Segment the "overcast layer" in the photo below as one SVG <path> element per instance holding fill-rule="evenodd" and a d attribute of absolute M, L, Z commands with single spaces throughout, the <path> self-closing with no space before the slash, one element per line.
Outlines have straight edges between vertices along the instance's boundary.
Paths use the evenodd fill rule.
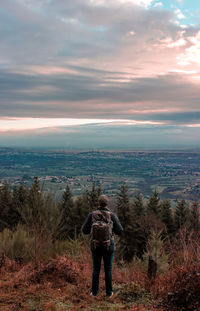
<path fill-rule="evenodd" d="M 146 0 L 47 0 L 0 0 L 0 116 L 1 122 L 0 145 L 12 145 L 12 142 L 23 145 L 24 137 L 48 137 L 48 133 L 53 134 L 51 142 L 53 147 L 60 138 L 60 146 L 67 139 L 80 143 L 82 135 L 86 147 L 92 144 L 96 137 L 100 137 L 95 147 L 109 145 L 109 140 L 118 139 L 116 146 L 127 148 L 146 141 L 148 132 L 148 145 L 157 137 L 157 144 L 162 145 L 164 138 L 167 145 L 174 144 L 174 132 L 181 134 L 180 145 L 194 146 L 200 144 L 198 139 L 200 119 L 200 41 L 199 12 L 197 1 L 182 0 L 172 0 L 167 2 Z M 100 123 L 102 126 L 86 126 L 87 132 L 83 126 L 77 127 L 79 140 L 75 140 L 73 125 Z M 23 132 L 30 128 L 38 132 Z M 44 135 L 44 128 L 49 131 Z M 62 126 L 69 126 L 71 130 L 67 128 Z"/>

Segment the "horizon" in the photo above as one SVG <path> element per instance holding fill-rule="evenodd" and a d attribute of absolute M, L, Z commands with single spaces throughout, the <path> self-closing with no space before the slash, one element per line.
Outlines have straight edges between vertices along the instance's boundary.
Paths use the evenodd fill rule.
<path fill-rule="evenodd" d="M 72 148 L 54 147 L 35 147 L 19 146 L 15 147 L 5 146 L 0 146 L 0 151 L 5 150 L 17 152 L 41 152 L 66 153 L 77 153 L 75 154 L 82 153 L 131 153 L 164 153 L 162 152 L 169 153 L 199 153 L 200 151 L 200 147 L 188 147 L 188 148 L 184 146 L 181 148 L 171 148 L 169 147 L 165 149 L 166 148 L 155 148 L 149 149 L 145 148 L 119 149 L 120 148 L 113 149 L 109 148 L 105 149 L 101 148 Z"/>

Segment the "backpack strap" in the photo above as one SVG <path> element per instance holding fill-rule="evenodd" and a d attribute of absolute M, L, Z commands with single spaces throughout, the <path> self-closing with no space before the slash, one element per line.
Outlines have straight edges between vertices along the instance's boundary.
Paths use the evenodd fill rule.
<path fill-rule="evenodd" d="M 109 223 L 111 220 L 111 212 L 109 211 L 99 210 L 95 210 L 97 211 L 92 212 L 92 221 L 103 221 L 107 223 Z"/>

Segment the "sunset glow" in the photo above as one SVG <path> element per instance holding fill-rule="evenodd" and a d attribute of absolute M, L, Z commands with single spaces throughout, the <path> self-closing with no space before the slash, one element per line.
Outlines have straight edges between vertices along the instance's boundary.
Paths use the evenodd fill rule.
<path fill-rule="evenodd" d="M 9 131 L 21 131 L 38 129 L 47 128 L 59 127 L 68 126 L 84 125 L 95 124 L 101 124 L 124 125 L 155 125 L 164 124 L 161 122 L 146 121 L 126 120 L 114 120 L 104 119 L 75 119 L 51 118 L 47 119 L 39 118 L 11 118 L 9 119 L 1 119 L 0 121 L 1 127 L 0 131 L 4 132 Z"/>

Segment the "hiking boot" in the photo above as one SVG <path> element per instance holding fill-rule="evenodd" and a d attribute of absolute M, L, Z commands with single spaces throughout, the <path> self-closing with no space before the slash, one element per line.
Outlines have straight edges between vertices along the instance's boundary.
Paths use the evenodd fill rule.
<path fill-rule="evenodd" d="M 108 299 L 112 299 L 114 295 L 113 292 L 111 294 L 106 296 Z"/>
<path fill-rule="evenodd" d="M 96 297 L 97 295 L 98 294 L 93 294 L 91 291 L 90 296 Z"/>

